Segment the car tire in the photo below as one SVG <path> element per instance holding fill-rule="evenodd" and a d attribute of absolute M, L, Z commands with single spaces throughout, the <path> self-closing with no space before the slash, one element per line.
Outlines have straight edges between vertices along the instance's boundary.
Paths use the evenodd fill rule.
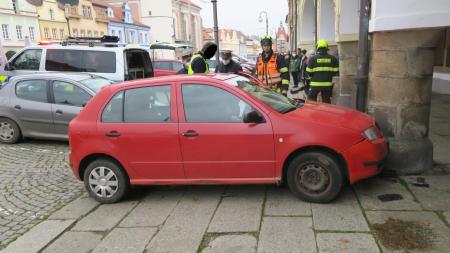
<path fill-rule="evenodd" d="M 129 189 L 129 180 L 128 176 L 120 165 L 113 161 L 108 159 L 98 159 L 90 163 L 85 170 L 83 177 L 86 190 L 89 192 L 90 196 L 97 200 L 98 202 L 106 204 L 114 203 L 120 201 L 125 196 Z"/>
<path fill-rule="evenodd" d="M 18 142 L 21 138 L 21 131 L 18 125 L 14 121 L 7 118 L 0 118 L 0 143 L 9 144 L 13 144 Z"/>
<path fill-rule="evenodd" d="M 292 193 L 301 199 L 309 202 L 320 203 L 327 203 L 335 199 L 340 192 L 343 186 L 343 174 L 338 161 L 333 156 L 323 152 L 307 152 L 299 155 L 293 159 L 288 168 L 286 176 L 288 185 Z"/>

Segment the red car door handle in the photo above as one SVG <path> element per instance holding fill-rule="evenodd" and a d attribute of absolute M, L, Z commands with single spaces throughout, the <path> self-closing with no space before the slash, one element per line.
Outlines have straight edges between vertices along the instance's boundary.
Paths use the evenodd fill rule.
<path fill-rule="evenodd" d="M 187 131 L 189 132 L 185 132 L 181 134 L 183 137 L 195 137 L 199 135 L 197 132 L 193 131 Z"/>
<path fill-rule="evenodd" d="M 112 132 L 106 133 L 107 138 L 108 137 L 117 137 L 121 136 L 121 134 L 115 131 L 110 131 Z"/>

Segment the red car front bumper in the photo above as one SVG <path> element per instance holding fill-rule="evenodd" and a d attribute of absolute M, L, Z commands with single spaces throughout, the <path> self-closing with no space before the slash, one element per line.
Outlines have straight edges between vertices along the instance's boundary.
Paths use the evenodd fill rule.
<path fill-rule="evenodd" d="M 373 176 L 379 173 L 382 169 L 386 158 L 388 154 L 388 144 L 385 138 L 381 138 L 374 141 L 370 141 L 366 139 L 353 146 L 344 152 L 342 154 L 346 160 L 349 174 L 349 180 L 351 184 L 363 179 Z"/>

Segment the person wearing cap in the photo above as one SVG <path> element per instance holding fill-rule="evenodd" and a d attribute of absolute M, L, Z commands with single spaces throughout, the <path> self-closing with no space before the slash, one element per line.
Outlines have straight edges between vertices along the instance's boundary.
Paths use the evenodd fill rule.
<path fill-rule="evenodd" d="M 190 63 L 188 67 L 188 74 L 191 75 L 198 73 L 208 74 L 209 72 L 209 67 L 207 62 L 206 61 L 207 59 L 211 59 L 215 54 L 217 50 L 217 45 L 213 42 L 209 42 L 205 43 L 201 50 L 192 56 Z"/>
<path fill-rule="evenodd" d="M 257 77 L 272 90 L 280 93 L 286 96 L 289 88 L 289 72 L 288 65 L 282 55 L 273 52 L 272 47 L 272 38 L 266 34 L 261 40 L 261 45 L 264 51 L 259 55 L 257 63 Z"/>
<path fill-rule="evenodd" d="M 232 59 L 232 52 L 227 50 L 228 51 L 225 51 L 221 52 L 221 57 L 222 59 L 215 69 L 215 72 L 218 73 L 237 73 L 243 71 L 243 70 L 240 64 L 236 62 Z"/>
<path fill-rule="evenodd" d="M 183 69 L 182 67 L 177 73 L 178 74 L 188 74 L 189 64 L 191 60 L 192 56 L 192 53 L 190 52 L 185 52 L 182 56 Z"/>
<path fill-rule="evenodd" d="M 308 63 L 306 70 L 310 78 L 310 90 L 308 95 L 308 99 L 315 101 L 317 101 L 317 96 L 321 92 L 322 102 L 327 103 L 331 103 L 332 89 L 333 85 L 332 80 L 333 77 L 339 74 L 339 63 L 337 58 L 329 54 L 328 53 L 328 42 L 325 40 L 319 40 L 317 43 L 317 54 L 311 57 Z"/>

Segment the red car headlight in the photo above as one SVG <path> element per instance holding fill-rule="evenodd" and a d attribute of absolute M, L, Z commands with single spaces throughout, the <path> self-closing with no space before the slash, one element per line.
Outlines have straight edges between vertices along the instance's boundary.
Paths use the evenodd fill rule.
<path fill-rule="evenodd" d="M 375 140 L 381 137 L 381 136 L 378 130 L 373 126 L 372 126 L 362 132 L 362 135 L 366 138 L 371 141 Z"/>

